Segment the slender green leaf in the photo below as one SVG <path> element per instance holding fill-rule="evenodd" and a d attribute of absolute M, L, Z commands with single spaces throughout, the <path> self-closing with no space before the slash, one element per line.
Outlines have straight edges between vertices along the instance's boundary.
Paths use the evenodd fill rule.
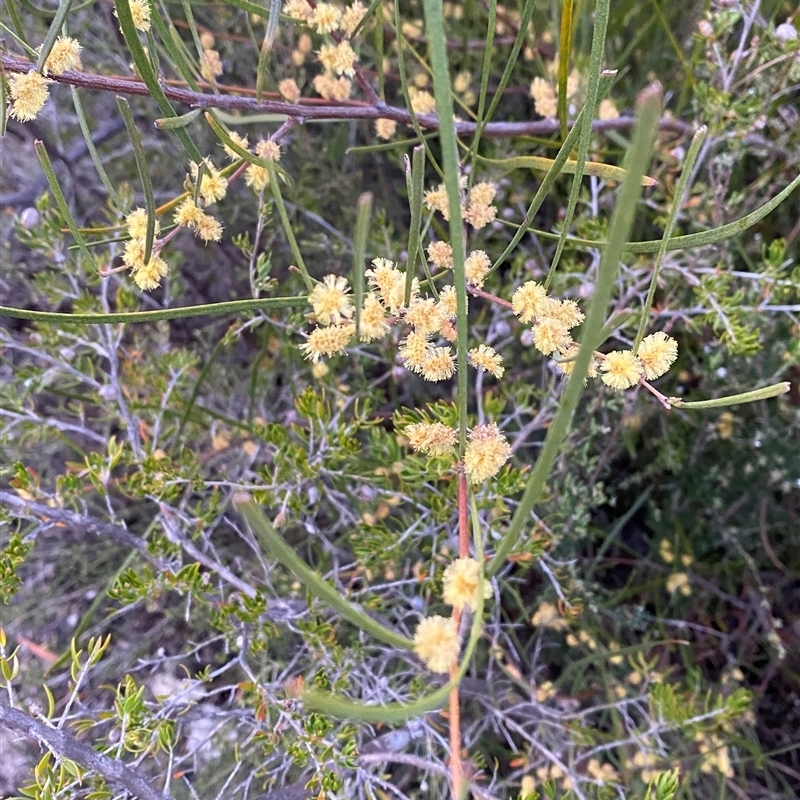
<path fill-rule="evenodd" d="M 233 496 L 233 501 L 237 509 L 247 522 L 262 547 L 296 576 L 306 587 L 309 592 L 327 603 L 345 619 L 380 641 L 407 650 L 413 649 L 413 641 L 391 630 L 374 619 L 341 595 L 338 590 L 323 580 L 321 576 L 304 562 L 284 540 L 261 509 L 256 504 L 249 495 L 240 493 Z"/>
<path fill-rule="evenodd" d="M 0 316 L 64 324 L 140 323 L 191 317 L 213 316 L 231 313 L 243 313 L 256 310 L 300 306 L 307 302 L 306 297 L 275 297 L 232 301 L 183 307 L 134 312 L 84 313 L 45 312 L 4 306 L 0 306 Z"/>
<path fill-rule="evenodd" d="M 16 0 L 5 0 L 5 6 L 8 11 L 11 18 L 12 24 L 16 30 L 16 34 L 2 24 L 2 28 L 10 33 L 14 37 L 16 41 L 22 45 L 31 58 L 36 58 L 36 54 L 34 49 L 29 47 L 24 41 L 25 33 L 16 4 Z"/>
<path fill-rule="evenodd" d="M 200 116 L 203 112 L 203 108 L 196 108 L 180 116 L 163 118 L 156 119 L 153 124 L 157 129 L 173 130 L 185 127 Z"/>
<path fill-rule="evenodd" d="M 34 145 L 36 152 L 57 205 L 68 227 L 81 251 L 90 264 L 96 264 L 95 260 L 89 250 L 84 239 L 77 226 L 62 191 L 43 142 L 37 140 Z"/>
<path fill-rule="evenodd" d="M 791 387 L 790 382 L 786 381 L 751 391 L 703 401 L 686 401 L 681 398 L 675 397 L 668 398 L 670 405 L 679 408 L 700 410 L 723 407 L 754 402 L 775 397 L 790 391 Z"/>
<path fill-rule="evenodd" d="M 260 103 L 262 96 L 267 74 L 268 58 L 272 48 L 278 30 L 278 26 L 281 4 L 281 0 L 270 0 L 270 7 L 266 30 L 260 52 L 257 68 L 256 91 L 256 101 Z"/>
<path fill-rule="evenodd" d="M 531 473 L 522 497 L 507 530 L 486 570 L 489 578 L 497 572 L 516 543 L 525 525 L 529 524 L 530 514 L 539 499 L 568 430 L 574 412 L 583 390 L 583 383 L 606 313 L 617 274 L 619 261 L 631 229 L 641 189 L 641 176 L 646 173 L 652 154 L 652 148 L 661 108 L 660 91 L 652 88 L 643 93 L 639 106 L 639 115 L 625 163 L 628 173 L 622 184 L 610 224 L 608 244 L 601 257 L 595 288 L 591 298 L 582 330 L 581 345 L 557 412 L 548 431 L 542 448 Z"/>
<path fill-rule="evenodd" d="M 165 11 L 161 3 L 161 10 L 155 9 L 151 17 L 153 27 L 157 33 L 163 47 L 169 55 L 172 66 L 181 77 L 193 91 L 199 91 L 199 87 L 193 73 L 193 66 L 190 61 L 186 47 L 169 15 Z M 163 21 L 162 17 L 166 17 L 167 23 Z"/>
<path fill-rule="evenodd" d="M 450 243 L 452 248 L 454 283 L 457 300 L 457 356 L 457 396 L 459 415 L 459 452 L 462 456 L 466 445 L 468 390 L 467 357 L 468 327 L 468 313 L 465 268 L 465 246 L 461 207 L 460 171 L 454 125 L 441 124 L 439 132 L 445 183 L 448 197 Z M 443 19 L 442 0 L 423 0 L 426 28 L 438 118 L 444 121 L 453 119 L 453 108 L 447 52 L 447 45 Z"/>
<path fill-rule="evenodd" d="M 280 188 L 274 162 L 267 162 L 270 178 L 269 185 L 278 210 L 282 225 L 286 234 L 296 266 L 300 273 L 309 292 L 313 289 L 314 283 L 309 274 L 297 242 Z"/>
<path fill-rule="evenodd" d="M 478 101 L 478 108 L 476 116 L 476 125 L 471 146 L 469 152 L 469 158 L 478 155 L 480 141 L 484 127 L 489 118 L 484 116 L 489 77 L 492 71 L 494 35 L 496 24 L 497 0 L 490 0 L 489 4 L 486 37 L 481 75 L 481 82 Z"/>
<path fill-rule="evenodd" d="M 659 248 L 654 266 L 647 297 L 642 310 L 640 324 L 634 341 L 633 352 L 637 353 L 640 344 L 644 335 L 658 282 L 660 271 L 669 241 L 675 226 L 683 200 L 689 187 L 689 178 L 692 172 L 701 147 L 706 138 L 707 128 L 703 125 L 693 136 L 681 173 L 675 192 L 662 239 L 662 246 Z"/>
<path fill-rule="evenodd" d="M 135 66 L 154 100 L 165 117 L 173 117 L 177 115 L 161 87 L 154 71 L 138 37 L 138 33 L 134 25 L 128 0 L 116 0 L 117 13 L 121 29 Z M 190 159 L 196 163 L 201 164 L 202 156 L 194 143 L 185 131 L 179 128 L 175 132 L 185 149 Z"/>
<path fill-rule="evenodd" d="M 560 126 L 562 139 L 567 136 L 567 112 L 568 106 L 567 87 L 572 44 L 574 0 L 563 0 L 561 7 L 561 13 L 557 77 L 558 83 L 557 108 L 557 115 Z"/>
<path fill-rule="evenodd" d="M 532 170 L 549 171 L 555 162 L 554 159 L 536 156 L 522 156 L 503 159 L 492 159 L 479 156 L 475 156 L 480 163 L 497 168 L 505 172 L 526 168 Z M 597 176 L 609 180 L 621 181 L 625 175 L 625 170 L 620 167 L 599 162 L 587 161 L 584 166 L 584 174 Z M 578 161 L 567 159 L 559 171 L 564 174 L 575 174 Z M 642 176 L 642 186 L 653 186 L 658 182 L 651 177 Z"/>
<path fill-rule="evenodd" d="M 404 297 L 404 303 L 407 307 L 410 302 L 417 256 L 418 254 L 424 259 L 422 255 L 422 245 L 420 233 L 420 226 L 422 214 L 424 173 L 425 165 L 425 147 L 419 144 L 412 152 L 411 168 L 406 170 L 407 190 L 411 216 L 407 249 L 406 281 Z"/>
<path fill-rule="evenodd" d="M 420 143 L 425 145 L 428 158 L 435 171 L 443 178 L 443 172 L 430 148 L 428 138 L 424 135 L 411 102 L 404 56 L 405 50 L 414 51 L 408 44 L 402 30 L 400 15 L 399 3 L 394 3 L 394 20 L 395 34 L 397 38 L 398 60 L 398 69 L 400 76 L 400 82 L 404 100 L 411 119 L 411 125 L 415 132 Z"/>
<path fill-rule="evenodd" d="M 529 35 L 529 27 L 537 0 L 527 0 L 521 14 L 518 31 L 511 51 L 505 63 L 503 72 L 492 99 L 484 121 L 478 124 L 483 125 L 492 118 L 514 70 L 519 54 Z"/>
<path fill-rule="evenodd" d="M 584 105 L 585 113 L 582 119 L 574 177 L 569 194 L 568 204 L 556 250 L 544 283 L 545 289 L 549 287 L 560 260 L 571 225 L 577 203 L 592 137 L 592 122 L 600 101 L 600 83 L 603 72 L 602 68 L 608 24 L 610 0 L 597 0 L 593 21 L 593 34 L 589 68 L 586 100 Z"/>
<path fill-rule="evenodd" d="M 147 216 L 147 224 L 145 240 L 145 250 L 143 260 L 146 265 L 150 260 L 154 239 L 156 218 L 154 197 L 147 160 L 129 103 L 124 97 L 117 96 L 117 104 L 130 139 L 142 186 Z"/>
<path fill-rule="evenodd" d="M 81 101 L 79 92 L 74 86 L 70 86 L 71 95 L 81 131 L 87 148 L 96 170 L 107 193 L 117 207 L 121 205 L 119 197 L 101 162 L 100 158 L 92 137 Z"/>
<path fill-rule="evenodd" d="M 365 263 L 373 201 L 373 194 L 365 191 L 358 199 L 353 255 L 353 276 L 356 335 L 360 335 L 360 324 L 364 293 Z"/>
<path fill-rule="evenodd" d="M 51 52 L 56 40 L 60 35 L 68 13 L 72 4 L 72 0 L 61 0 L 58 8 L 50 25 L 44 41 L 38 53 L 35 69 L 37 72 L 42 73 L 47 59 Z"/>

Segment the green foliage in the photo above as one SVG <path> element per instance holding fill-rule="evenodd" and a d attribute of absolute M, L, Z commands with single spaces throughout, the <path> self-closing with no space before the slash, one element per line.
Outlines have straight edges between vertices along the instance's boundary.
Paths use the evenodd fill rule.
<path fill-rule="evenodd" d="M 451 612 L 443 597 L 443 571 L 461 552 L 458 488 L 464 450 L 434 456 L 409 446 L 409 425 L 441 423 L 463 436 L 485 422 L 496 422 L 514 451 L 496 475 L 470 489 L 477 521 L 468 533 L 496 563 L 460 693 L 462 754 L 468 775 L 494 797 L 666 800 L 741 795 L 778 799 L 796 793 L 797 607 L 797 380 L 800 358 L 796 191 L 755 225 L 732 236 L 719 231 L 768 203 L 795 178 L 800 139 L 790 92 L 800 78 L 796 53 L 777 41 L 774 28 L 795 11 L 784 1 L 689 12 L 679 4 L 573 4 L 572 49 L 556 54 L 564 3 L 444 3 L 443 30 L 429 27 L 438 2 L 374 3 L 354 39 L 362 72 L 353 76 L 352 103 L 318 96 L 319 52 L 332 38 L 251 3 L 149 4 L 153 28 L 137 32 L 127 1 L 117 19 L 84 4 L 61 4 L 57 26 L 48 9 L 10 0 L 3 7 L 3 110 L 16 60 L 66 30 L 81 41 L 92 88 L 76 87 L 77 106 L 58 75 L 34 133 L 49 182 L 39 181 L 33 129 L 11 118 L 3 174 L 11 192 L 34 190 L 2 220 L 4 303 L 28 315 L 3 317 L 0 595 L 7 606 L 0 645 L 3 703 L 42 708 L 46 721 L 132 767 L 173 798 L 253 797 L 294 784 L 324 797 L 448 797 L 448 715 L 426 712 L 405 723 L 393 715 L 444 686 L 409 649 L 419 619 Z M 452 324 L 456 342 L 491 345 L 505 360 L 502 380 L 460 362 L 453 380 L 426 382 L 398 358 L 407 310 L 390 315 L 391 333 L 314 364 L 300 349 L 317 323 L 307 296 L 315 281 L 332 274 L 374 290 L 362 272 L 375 257 L 403 263 L 418 240 L 420 294 L 436 298 L 452 282 L 468 303 Z M 630 349 L 640 321 L 677 339 L 678 361 L 650 386 L 616 393 L 596 379 L 569 384 L 507 305 L 518 286 L 533 279 L 585 311 L 604 290 L 610 296 L 592 321 L 607 334 L 601 352 Z M 572 121 L 600 83 L 600 63 L 622 70 L 608 94 L 622 119 L 578 130 L 563 154 L 629 170 L 637 93 L 657 74 L 668 98 L 646 190 L 599 176 L 557 176 L 529 220 L 527 212 L 543 172 L 498 170 L 497 162 L 522 157 L 553 158 L 565 141 L 555 124 L 512 136 L 502 125 L 535 123 L 544 107 L 528 93 L 534 78 L 575 88 L 559 107 Z M 105 777 L 50 749 L 9 792 L 35 798 L 111 798 Z M 458 182 L 494 184 L 497 218 L 483 227 L 448 225 L 439 211 L 410 197 L 401 157 L 414 158 L 424 192 L 448 183 L 454 211 L 469 212 Z M 200 193 L 234 132 L 251 140 L 222 171 L 228 195 L 204 209 L 223 225 L 222 242 L 204 242 L 172 219 L 177 204 Z M 400 123 L 392 139 L 377 141 L 373 122 L 420 92 L 432 92 L 440 112 L 495 126 L 477 133 Z M 146 207 L 148 241 L 169 267 L 158 289 L 143 293 L 123 259 L 131 239 L 125 216 Z M 788 396 L 719 410 L 664 409 L 661 396 L 703 401 L 789 380 Z M 121 111 L 103 79 L 139 72 L 151 95 L 123 102 L 128 132 L 97 135 Z M 480 291 L 467 291 L 461 256 L 484 249 L 494 267 Z M 668 248 L 655 268 L 652 256 L 670 219 L 675 237 L 699 234 L 714 244 Z M 691 133 L 709 126 L 683 200 L 678 186 Z M 436 271 L 424 248 L 437 239 L 454 244 L 455 269 Z M 299 82 L 301 104 L 254 107 L 248 89 L 277 104 L 286 78 Z M 254 536 L 240 513 L 245 494 L 268 522 L 270 537 Z M 283 146 L 280 165 L 253 153 L 258 137 L 276 135 Z M 199 91 L 213 121 L 181 101 L 180 91 Z M 248 163 L 271 173 L 263 188 L 246 185 Z M 339 718 L 352 700 L 375 725 Z M 108 25 L 121 26 L 125 49 L 112 52 Z M 619 208 L 629 212 L 633 247 L 626 250 Z M 224 73 L 209 76 L 206 50 L 218 53 Z M 207 155 L 212 161 L 192 177 L 186 170 Z M 372 194 L 371 222 L 356 221 Z M 329 107 L 325 121 L 307 111 Z"/>

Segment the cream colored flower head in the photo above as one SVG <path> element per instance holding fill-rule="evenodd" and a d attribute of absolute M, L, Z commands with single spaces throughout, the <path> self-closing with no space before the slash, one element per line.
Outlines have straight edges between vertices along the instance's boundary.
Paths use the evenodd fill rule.
<path fill-rule="evenodd" d="M 613 351 L 605 355 L 600 367 L 602 381 L 616 390 L 624 390 L 637 384 L 644 374 L 644 367 L 640 359 L 635 356 L 632 351 Z"/>
<path fill-rule="evenodd" d="M 298 103 L 301 95 L 299 86 L 295 80 L 291 78 L 287 78 L 280 81 L 278 85 L 278 89 L 282 97 L 289 102 L 294 104 Z"/>
<path fill-rule="evenodd" d="M 395 120 L 384 118 L 378 118 L 375 122 L 375 132 L 377 137 L 384 140 L 389 140 L 395 135 L 397 124 Z"/>
<path fill-rule="evenodd" d="M 151 9 L 148 0 L 129 0 L 129 6 L 131 15 L 135 28 L 140 31 L 145 32 L 149 31 L 151 26 Z M 115 2 L 115 16 L 118 16 L 117 11 Z"/>
<path fill-rule="evenodd" d="M 362 342 L 369 342 L 381 338 L 390 331 L 390 327 L 386 321 L 386 312 L 378 297 L 373 292 L 368 292 L 365 297 L 360 319 L 360 324 L 359 337 Z"/>
<path fill-rule="evenodd" d="M 469 193 L 469 202 L 481 205 L 488 205 L 492 203 L 496 193 L 496 189 L 494 185 L 488 182 L 479 182 L 472 187 Z"/>
<path fill-rule="evenodd" d="M 557 97 L 554 89 L 547 81 L 540 77 L 533 78 L 530 88 L 530 95 L 534 101 L 537 113 L 544 117 L 555 117 L 557 113 Z"/>
<path fill-rule="evenodd" d="M 133 238 L 146 238 L 148 217 L 146 209 L 138 208 L 126 216 L 125 220 L 129 235 Z M 155 219 L 154 235 L 158 236 L 160 232 L 160 223 Z"/>
<path fill-rule="evenodd" d="M 229 134 L 234 143 L 243 149 L 248 150 L 249 146 L 248 137 L 240 134 L 235 131 L 230 131 Z M 232 161 L 238 161 L 242 157 L 227 145 L 222 145 L 227 158 Z"/>
<path fill-rule="evenodd" d="M 554 298 L 548 298 L 543 315 L 556 320 L 569 330 L 579 325 L 584 320 L 584 316 L 577 304 L 571 300 L 566 300 L 560 301 Z"/>
<path fill-rule="evenodd" d="M 355 325 L 351 323 L 339 325 L 335 324 L 324 327 L 318 327 L 310 333 L 306 342 L 300 345 L 300 349 L 305 358 L 316 363 L 322 357 L 326 357 L 345 352 L 347 346 L 355 333 Z"/>
<path fill-rule="evenodd" d="M 571 338 L 567 329 L 560 321 L 550 317 L 542 317 L 533 327 L 534 347 L 545 355 L 551 355 L 557 351 L 561 351 L 568 347 L 571 341 Z"/>
<path fill-rule="evenodd" d="M 428 258 L 433 264 L 440 268 L 452 268 L 453 264 L 453 255 L 452 246 L 446 242 L 438 240 L 430 243 L 427 247 Z"/>
<path fill-rule="evenodd" d="M 474 228 L 478 230 L 484 227 L 495 219 L 497 210 L 495 206 L 473 202 L 470 203 L 463 213 L 464 220 Z"/>
<path fill-rule="evenodd" d="M 283 14 L 292 19 L 296 19 L 306 21 L 312 16 L 314 10 L 307 0 L 285 0 L 283 7 Z"/>
<path fill-rule="evenodd" d="M 457 297 L 454 286 L 449 285 L 442 288 L 439 295 L 437 306 L 441 315 L 448 320 L 452 320 L 456 318 L 457 314 Z"/>
<path fill-rule="evenodd" d="M 491 347 L 485 344 L 481 344 L 476 348 L 471 349 L 468 353 L 468 360 L 471 366 L 479 370 L 491 373 L 495 378 L 500 379 L 504 373 L 503 361 L 502 357 Z"/>
<path fill-rule="evenodd" d="M 338 324 L 350 319 L 354 314 L 354 308 L 349 293 L 348 280 L 344 276 L 326 275 L 322 282 L 316 285 L 309 295 L 308 299 L 313 308 L 315 317 L 320 326 Z"/>
<path fill-rule="evenodd" d="M 473 558 L 459 558 L 447 566 L 443 578 L 443 599 L 456 609 L 463 610 L 465 606 L 475 611 L 478 604 L 478 588 L 480 573 L 480 564 Z M 485 599 L 491 597 L 491 586 L 488 581 L 484 581 L 483 594 Z"/>
<path fill-rule="evenodd" d="M 445 220 L 449 220 L 449 206 L 447 192 L 443 183 L 435 189 L 426 191 L 424 197 L 424 203 L 429 210 L 435 210 L 440 212 L 443 216 Z"/>
<path fill-rule="evenodd" d="M 453 620 L 437 615 L 422 620 L 415 631 L 414 640 L 414 651 L 430 670 L 437 673 L 446 673 L 457 661 L 460 650 L 461 642 Z"/>
<path fill-rule="evenodd" d="M 412 326 L 416 332 L 425 335 L 430 335 L 439 331 L 444 320 L 436 302 L 431 298 L 417 298 L 411 302 L 405 316 L 405 322 Z"/>
<path fill-rule="evenodd" d="M 82 47 L 76 39 L 64 36 L 57 38 L 45 62 L 43 72 L 46 76 L 47 74 L 60 75 L 67 71 L 79 70 L 82 66 L 80 56 Z"/>
<path fill-rule="evenodd" d="M 386 307 L 390 314 L 398 314 L 404 306 L 406 273 L 396 269 L 393 262 L 384 258 L 375 258 L 372 262 L 374 268 L 366 271 L 366 276 L 370 285 L 376 288 L 381 301 Z M 412 283 L 411 300 L 419 295 L 419 280 L 414 277 Z"/>
<path fill-rule="evenodd" d="M 502 467 L 511 456 L 511 447 L 495 423 L 489 423 L 476 426 L 469 432 L 469 441 L 464 452 L 464 465 L 466 474 L 471 484 L 477 484 L 497 474 Z"/>
<path fill-rule="evenodd" d="M 408 439 L 411 446 L 414 450 L 436 456 L 453 454 L 458 436 L 457 431 L 442 423 L 412 423 L 404 429 L 403 433 Z"/>
<path fill-rule="evenodd" d="M 362 4 L 360 0 L 356 0 L 350 6 L 343 11 L 341 22 L 341 29 L 347 37 L 351 37 L 356 28 L 361 22 L 368 8 Z"/>
<path fill-rule="evenodd" d="M 48 85 L 50 81 L 37 72 L 31 71 L 27 73 L 9 75 L 7 79 L 8 85 L 8 92 L 11 102 L 9 113 L 11 117 L 22 122 L 34 120 L 45 104 L 49 96 Z"/>
<path fill-rule="evenodd" d="M 150 259 L 146 264 L 142 264 L 139 268 L 132 271 L 132 277 L 134 281 L 140 289 L 148 291 L 155 289 L 160 285 L 160 280 L 168 274 L 168 265 L 161 257 L 155 256 Z"/>
<path fill-rule="evenodd" d="M 223 72 L 223 68 L 218 51 L 211 49 L 205 49 L 203 52 L 204 62 L 201 68 L 201 74 L 204 79 L 209 82 L 213 82 L 214 78 L 221 76 Z"/>
<path fill-rule="evenodd" d="M 199 194 L 205 205 L 210 205 L 224 198 L 227 192 L 228 185 L 228 181 L 214 166 L 209 158 L 204 158 L 204 168 L 199 191 Z M 199 172 L 199 165 L 193 161 L 190 165 L 190 172 L 193 183 L 198 180 Z"/>
<path fill-rule="evenodd" d="M 638 351 L 638 357 L 644 367 L 644 375 L 647 380 L 653 380 L 666 373 L 677 358 L 678 352 L 677 342 L 671 337 L 660 331 L 643 338 Z"/>
<path fill-rule="evenodd" d="M 308 24 L 319 33 L 329 33 L 334 31 L 339 27 L 342 15 L 341 10 L 332 4 L 328 3 L 317 3 L 312 13 L 308 18 Z"/>
<path fill-rule="evenodd" d="M 518 288 L 512 296 L 512 310 L 522 323 L 529 323 L 534 319 L 544 315 L 547 308 L 547 293 L 542 285 L 534 281 L 528 281 Z"/>
<path fill-rule="evenodd" d="M 450 347 L 433 347 L 421 365 L 420 371 L 424 379 L 433 382 L 438 382 L 449 379 L 455 374 L 456 366 L 455 355 Z"/>
<path fill-rule="evenodd" d="M 429 114 L 435 112 L 436 104 L 434 96 L 427 91 L 418 89 L 412 85 L 409 89 L 409 97 L 411 101 L 411 105 L 414 112 L 419 115 Z"/>
<path fill-rule="evenodd" d="M 431 353 L 434 346 L 430 343 L 426 334 L 415 332 L 411 332 L 401 343 L 398 350 L 398 353 L 406 369 L 416 373 L 421 373 L 423 366 Z"/>
<path fill-rule="evenodd" d="M 481 250 L 475 250 L 470 253 L 465 260 L 465 269 L 466 279 L 468 283 L 478 288 L 481 288 L 491 267 L 491 262 L 485 251 Z"/>
<path fill-rule="evenodd" d="M 281 155 L 281 149 L 277 142 L 269 139 L 260 139 L 255 146 L 255 151 L 258 156 L 266 161 L 275 162 L 280 161 Z"/>

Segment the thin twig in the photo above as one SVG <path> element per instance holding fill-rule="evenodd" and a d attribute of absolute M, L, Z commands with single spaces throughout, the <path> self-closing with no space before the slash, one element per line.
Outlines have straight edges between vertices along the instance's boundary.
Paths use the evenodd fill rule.
<path fill-rule="evenodd" d="M 71 528 L 110 539 L 127 548 L 136 550 L 149 562 L 160 569 L 163 565 L 148 550 L 144 540 L 118 525 L 98 521 L 88 516 L 64 509 L 26 500 L 10 492 L 0 490 L 0 503 L 4 505 L 17 516 L 29 519 L 36 519 L 39 523 L 49 527 L 67 526 Z"/>
<path fill-rule="evenodd" d="M 302 121 L 323 120 L 347 120 L 387 118 L 402 124 L 411 125 L 411 115 L 406 109 L 390 106 L 381 101 L 370 103 L 350 100 L 337 102 L 305 98 L 295 105 L 282 100 L 263 99 L 259 102 L 255 98 L 228 94 L 212 95 L 166 84 L 162 87 L 166 96 L 171 101 L 183 103 L 193 108 L 215 108 L 260 113 L 282 114 Z M 89 89 L 131 95 L 149 96 L 149 91 L 144 83 L 135 79 L 104 76 L 83 72 L 69 71 L 52 78 L 55 82 Z M 552 118 L 520 122 L 489 122 L 482 128 L 482 135 L 491 137 L 542 136 L 558 133 L 558 122 Z M 635 117 L 623 116 L 616 119 L 593 121 L 593 129 L 598 132 L 628 130 L 634 126 Z M 0 62 L 4 71 L 26 73 L 35 68 L 32 63 L 19 57 L 1 55 Z M 679 120 L 663 117 L 659 124 L 660 129 L 686 136 L 694 131 L 692 126 Z M 436 114 L 417 115 L 420 127 L 426 130 L 437 130 L 439 126 Z M 455 121 L 455 132 L 460 136 L 470 136 L 475 132 L 476 122 Z M 226 87 L 230 91 L 240 91 L 233 87 Z"/>
<path fill-rule="evenodd" d="M 121 761 L 113 759 L 80 742 L 74 737 L 63 730 L 52 728 L 21 711 L 0 703 L 0 724 L 24 736 L 35 739 L 58 756 L 67 758 L 82 766 L 86 767 L 104 778 L 108 783 L 125 791 L 140 800 L 167 800 L 170 796 L 157 791 L 142 777 Z"/>

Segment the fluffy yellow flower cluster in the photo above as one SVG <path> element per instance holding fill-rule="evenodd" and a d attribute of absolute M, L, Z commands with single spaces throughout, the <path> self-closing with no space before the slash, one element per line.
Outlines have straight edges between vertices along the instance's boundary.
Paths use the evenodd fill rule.
<path fill-rule="evenodd" d="M 62 36 L 57 38 L 45 62 L 43 70 L 43 75 L 60 75 L 67 71 L 79 70 L 82 66 L 80 56 L 82 47 L 76 39 Z M 41 52 L 39 47 L 36 52 Z"/>
<path fill-rule="evenodd" d="M 128 3 L 135 28 L 142 32 L 148 32 L 151 27 L 151 9 L 148 0 L 128 0 Z M 115 16 L 119 16 L 115 7 L 114 12 Z"/>
<path fill-rule="evenodd" d="M 579 349 L 569 332 L 583 321 L 584 316 L 574 301 L 568 300 L 561 301 L 548 296 L 543 286 L 534 281 L 528 281 L 518 288 L 512 296 L 512 310 L 523 323 L 532 323 L 533 345 L 543 354 L 556 357 L 556 364 L 566 375 L 571 373 L 573 361 Z M 643 338 L 637 354 L 630 351 L 616 351 L 606 354 L 594 354 L 588 370 L 589 377 L 596 377 L 599 373 L 603 382 L 617 390 L 623 390 L 635 385 L 642 379 L 653 380 L 666 372 L 677 357 L 677 342 L 661 331 Z"/>
<path fill-rule="evenodd" d="M 382 337 L 389 331 L 391 318 L 409 325 L 412 330 L 400 341 L 398 353 L 405 368 L 429 381 L 438 382 L 452 378 L 456 370 L 455 352 L 450 345 L 436 343 L 437 338 L 453 344 L 457 337 L 455 325 L 457 303 L 455 289 L 451 284 L 442 288 L 437 299 L 420 296 L 419 279 L 412 279 L 409 304 L 405 303 L 406 273 L 400 270 L 389 259 L 375 258 L 366 275 L 371 290 L 367 294 L 361 311 L 359 337 L 361 341 L 368 342 Z M 334 332 L 321 333 L 313 332 L 302 346 L 305 357 L 317 361 L 321 357 L 344 351 L 354 332 L 351 322 L 353 314 L 349 307 L 346 313 L 339 304 L 346 302 L 347 283 L 345 279 L 328 276 L 309 296 L 317 324 L 323 327 L 336 326 L 336 347 L 333 342 Z M 504 374 L 503 359 L 492 347 L 482 344 L 468 351 L 468 361 L 471 366 L 499 378 Z M 472 286 L 481 287 L 490 268 L 490 260 L 484 251 L 473 251 L 466 259 L 467 280 Z M 435 241 L 428 246 L 428 254 L 432 263 L 444 269 L 452 267 L 452 248 L 447 242 Z"/>
<path fill-rule="evenodd" d="M 33 70 L 27 73 L 13 74 L 8 76 L 9 116 L 21 122 L 34 120 L 45 104 L 49 96 L 48 84 L 51 82 L 47 76 L 57 76 L 67 71 L 81 69 L 80 53 L 83 47 L 73 37 L 62 37 L 57 38 L 46 60 L 41 73 Z M 41 51 L 41 45 L 36 51 Z"/>
<path fill-rule="evenodd" d="M 458 437 L 457 431 L 442 423 L 420 423 L 411 424 L 405 428 L 404 433 L 414 450 L 427 453 L 434 456 L 453 454 Z"/>
<path fill-rule="evenodd" d="M 614 351 L 603 356 L 600 368 L 602 381 L 616 390 L 623 390 L 636 384 L 642 379 L 653 380 L 666 373 L 677 358 L 678 352 L 677 341 L 660 331 L 643 338 L 636 355 L 631 351 Z"/>
<path fill-rule="evenodd" d="M 476 425 L 468 434 L 468 441 L 464 455 L 463 467 L 467 477 L 472 484 L 477 484 L 496 475 L 511 456 L 511 447 L 495 423 Z M 444 423 L 415 423 L 407 427 L 404 432 L 414 450 L 437 456 L 453 454 L 458 432 L 443 424 Z"/>
<path fill-rule="evenodd" d="M 443 597 L 444 601 L 458 610 L 463 610 L 466 606 L 475 612 L 478 604 L 478 590 L 480 574 L 480 564 L 473 558 L 459 558 L 447 566 L 443 578 Z M 488 581 L 484 581 L 483 590 L 484 599 L 488 599 L 491 595 L 491 586 Z"/>
<path fill-rule="evenodd" d="M 455 618 L 448 619 L 441 616 L 432 616 L 421 621 L 414 634 L 414 652 L 432 672 L 444 673 L 456 664 L 460 649 L 461 641 L 458 635 Z M 443 578 L 443 599 L 460 612 L 469 607 L 473 612 L 477 609 L 479 599 L 480 565 L 475 559 L 464 557 L 451 562 L 445 570 Z M 485 580 L 483 588 L 483 595 L 486 599 L 491 596 L 491 585 Z"/>
<path fill-rule="evenodd" d="M 457 659 L 460 651 L 461 640 L 457 630 L 455 620 L 436 615 L 424 619 L 419 623 L 414 636 L 414 651 L 430 670 L 437 673 L 446 673 Z"/>
<path fill-rule="evenodd" d="M 227 194 L 228 181 L 214 166 L 208 157 L 203 160 L 202 177 L 199 166 L 195 163 L 190 164 L 190 174 L 187 178 L 186 185 L 193 194 L 199 179 L 198 203 L 191 197 L 184 200 L 176 209 L 173 219 L 177 226 L 192 229 L 203 242 L 218 241 L 222 238 L 222 225 L 216 218 L 205 212 L 203 208 L 220 200 Z M 235 141 L 240 142 L 238 136 Z"/>
<path fill-rule="evenodd" d="M 474 185 L 469 192 L 467 204 L 462 203 L 462 216 L 467 223 L 477 230 L 482 228 L 495 219 L 497 210 L 492 204 L 497 190 L 492 183 L 481 182 Z M 450 217 L 447 193 L 443 184 L 434 189 L 426 192 L 424 198 L 426 207 L 440 212 L 446 221 Z M 462 179 L 462 190 L 466 184 L 466 179 Z"/>
<path fill-rule="evenodd" d="M 360 0 L 356 0 L 344 9 L 332 3 L 318 2 L 313 6 L 305 0 L 284 0 L 283 14 L 305 24 L 318 34 L 330 36 L 334 41 L 321 46 L 317 56 L 325 71 L 313 79 L 312 84 L 316 92 L 326 99 L 340 101 L 347 99 L 350 95 L 353 83 L 349 80 L 354 74 L 358 56 L 350 42 L 350 38 L 364 18 L 367 8 Z M 302 34 L 293 55 L 293 60 L 299 67 L 305 60 L 306 51 L 311 47 L 307 34 Z"/>
<path fill-rule="evenodd" d="M 38 72 L 32 71 L 27 73 L 9 75 L 8 80 L 8 92 L 10 100 L 10 105 L 8 111 L 10 117 L 22 122 L 26 122 L 35 119 L 49 97 L 48 84 L 51 82 Z"/>
<path fill-rule="evenodd" d="M 146 210 L 138 207 L 126 217 L 126 224 L 130 240 L 126 243 L 122 261 L 131 271 L 131 276 L 139 288 L 143 290 L 151 290 L 158 287 L 161 279 L 168 273 L 168 265 L 158 254 L 159 248 L 154 245 L 148 262 L 144 262 L 147 225 L 148 220 Z M 154 226 L 154 233 L 157 238 L 160 232 L 160 225 L 156 219 Z"/>
<path fill-rule="evenodd" d="M 347 279 L 341 276 L 329 275 L 314 287 L 308 297 L 318 327 L 310 333 L 306 342 L 299 347 L 305 358 L 318 362 L 321 357 L 328 357 L 344 351 L 356 332 L 356 327 L 352 320 L 355 310 L 349 295 L 350 290 Z M 378 296 L 373 292 L 368 292 L 364 300 L 361 312 L 359 337 L 361 341 L 368 342 L 380 338 L 389 331 L 386 310 Z"/>

